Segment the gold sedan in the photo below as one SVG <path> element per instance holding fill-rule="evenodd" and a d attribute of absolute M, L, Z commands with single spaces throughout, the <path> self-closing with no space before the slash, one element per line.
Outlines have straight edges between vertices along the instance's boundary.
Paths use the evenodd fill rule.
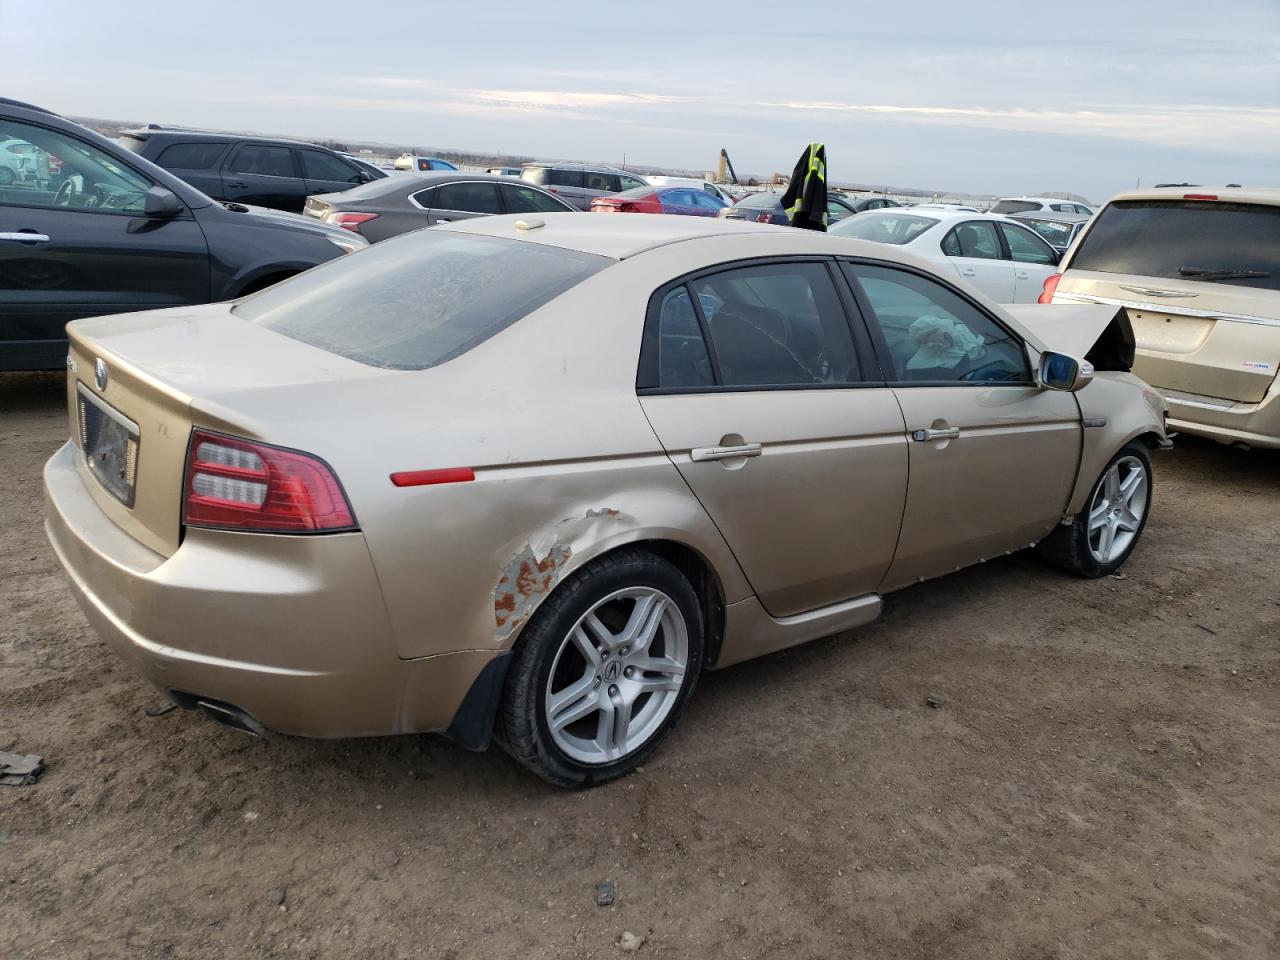
<path fill-rule="evenodd" d="M 177 702 L 249 731 L 341 736 L 437 731 L 478 750 L 494 735 L 532 771 L 561 786 L 604 782 L 641 764 L 680 716 L 702 672 L 872 621 L 886 592 L 1033 544 L 1055 563 L 1086 577 L 1114 571 L 1136 546 L 1152 502 L 1151 446 L 1166 445 L 1163 400 L 1129 372 L 1133 338 L 1123 315 L 1103 306 L 1001 308 L 894 248 L 785 228 L 666 216 L 612 218 L 549 214 L 538 219 L 486 218 L 404 235 L 233 303 L 78 321 L 70 325 L 68 396 L 72 438 L 47 464 L 48 534 L 83 610 L 104 640 Z"/>

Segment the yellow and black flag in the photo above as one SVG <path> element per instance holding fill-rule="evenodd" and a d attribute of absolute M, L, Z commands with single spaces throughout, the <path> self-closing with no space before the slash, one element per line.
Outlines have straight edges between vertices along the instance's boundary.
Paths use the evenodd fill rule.
<path fill-rule="evenodd" d="M 821 231 L 826 231 L 827 215 L 827 195 L 825 146 L 820 143 L 811 143 L 796 165 L 787 190 L 782 199 L 783 206 L 792 226 Z"/>

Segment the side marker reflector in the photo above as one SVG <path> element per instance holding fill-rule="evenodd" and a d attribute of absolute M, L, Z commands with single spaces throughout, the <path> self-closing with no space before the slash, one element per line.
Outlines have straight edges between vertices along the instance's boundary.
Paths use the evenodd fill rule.
<path fill-rule="evenodd" d="M 399 472 L 392 473 L 389 478 L 396 487 L 403 487 L 442 484 L 471 481 L 475 479 L 474 470 L 469 467 Z"/>

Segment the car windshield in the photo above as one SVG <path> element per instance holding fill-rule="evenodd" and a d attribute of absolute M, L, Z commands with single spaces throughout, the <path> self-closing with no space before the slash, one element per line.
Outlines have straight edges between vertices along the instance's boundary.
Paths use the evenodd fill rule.
<path fill-rule="evenodd" d="M 613 262 L 607 258 L 530 242 L 431 230 L 403 235 L 312 270 L 239 301 L 232 310 L 238 316 L 305 343 L 371 366 L 415 371 L 438 365 L 465 353 Z"/>
<path fill-rule="evenodd" d="M 1171 200 L 1117 201 L 1103 209 L 1069 265 L 1070 269 L 1160 278 L 1224 283 L 1280 291 L 1280 206 L 1230 202 Z"/>
<path fill-rule="evenodd" d="M 1007 199 L 998 201 L 990 210 L 989 213 L 1000 214 L 1008 214 L 1032 211 L 1041 209 L 1041 205 L 1039 202 Z"/>
<path fill-rule="evenodd" d="M 1071 224 L 1044 220 L 1027 220 L 1021 221 L 1030 227 L 1051 244 L 1062 248 L 1068 244 L 1075 225 Z"/>
<path fill-rule="evenodd" d="M 939 222 L 938 219 L 895 211 L 891 211 L 862 213 L 843 220 L 829 228 L 830 233 L 842 236 L 896 245 L 909 243 Z"/>
<path fill-rule="evenodd" d="M 759 193 L 749 195 L 738 202 L 736 206 L 744 208 L 761 209 L 767 209 L 776 206 L 779 202 L 779 195 L 774 193 Z"/>

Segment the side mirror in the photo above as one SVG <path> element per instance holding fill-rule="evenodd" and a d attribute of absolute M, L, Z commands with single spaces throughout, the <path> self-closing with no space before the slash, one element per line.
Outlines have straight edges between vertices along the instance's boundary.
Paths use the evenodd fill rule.
<path fill-rule="evenodd" d="M 164 219 L 172 218 L 182 212 L 185 208 L 183 203 L 172 191 L 160 186 L 153 186 L 146 193 L 144 204 L 144 215 L 149 218 Z"/>
<path fill-rule="evenodd" d="M 1051 352 L 1046 352 L 1041 355 L 1038 376 L 1038 383 L 1046 389 L 1069 392 L 1077 392 L 1092 381 L 1094 373 L 1093 365 L 1088 362 L 1063 354 Z"/>
<path fill-rule="evenodd" d="M 372 174 L 365 170 L 361 170 L 358 175 L 358 183 L 362 184 L 371 182 L 374 178 Z"/>

